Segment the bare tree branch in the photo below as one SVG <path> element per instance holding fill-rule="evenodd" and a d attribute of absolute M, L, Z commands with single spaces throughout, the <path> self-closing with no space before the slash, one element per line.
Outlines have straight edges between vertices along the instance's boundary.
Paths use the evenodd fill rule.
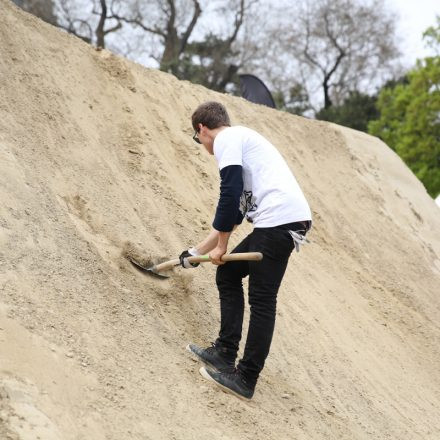
<path fill-rule="evenodd" d="M 338 43 L 336 37 L 334 37 L 330 30 L 328 13 L 326 10 L 324 14 L 324 19 L 325 23 L 326 33 L 330 40 L 339 52 L 339 54 L 336 59 L 334 63 L 332 68 L 324 75 L 323 83 L 324 97 L 324 108 L 331 107 L 332 103 L 329 93 L 329 87 L 330 89 L 329 83 L 332 76 L 335 72 L 340 64 L 342 60 L 346 55 L 345 51 L 341 47 Z"/>
<path fill-rule="evenodd" d="M 151 33 L 156 34 L 164 38 L 166 38 L 166 34 L 164 31 L 157 27 L 152 28 L 145 25 L 143 23 L 141 18 L 127 18 L 116 13 L 112 12 L 112 14 L 108 18 L 116 19 L 120 21 L 125 23 L 134 25 L 139 27 L 145 31 Z"/>
<path fill-rule="evenodd" d="M 395 21 L 381 0 L 373 0 L 366 2 L 355 0 L 303 0 L 302 7 L 291 8 L 291 13 L 297 15 L 286 21 L 287 26 L 277 32 L 283 35 L 277 48 L 279 52 L 289 51 L 291 55 L 291 63 L 297 66 L 298 71 L 302 66 L 310 72 L 306 77 L 307 88 L 311 90 L 319 83 L 322 91 L 324 106 L 328 107 L 346 97 L 351 90 L 365 91 L 368 87 L 372 92 L 372 85 L 377 84 L 388 71 L 391 76 L 394 71 L 393 62 L 400 54 L 394 38 Z M 282 14 L 287 14 L 283 9 Z M 296 26 L 291 26 L 292 21 Z"/>
<path fill-rule="evenodd" d="M 192 18 L 186 30 L 183 34 L 180 39 L 180 43 L 179 54 L 182 54 L 185 50 L 189 38 L 192 33 L 197 22 L 200 16 L 202 11 L 199 3 L 197 0 L 193 0 L 194 6 L 194 10 Z"/>
<path fill-rule="evenodd" d="M 131 47 L 141 56 L 148 56 L 148 62 L 157 61 L 160 69 L 172 73 L 181 78 L 197 81 L 217 89 L 225 87 L 232 80 L 240 64 L 239 49 L 232 51 L 232 46 L 236 44 L 242 28 L 248 8 L 261 0 L 227 0 L 223 9 L 225 21 L 229 28 L 226 38 L 221 37 L 218 29 L 205 31 L 205 35 L 196 39 L 200 41 L 190 41 L 202 14 L 202 6 L 210 4 L 207 0 L 152 0 L 148 1 L 134 0 L 83 0 L 77 2 L 73 0 L 56 0 L 63 5 L 65 17 L 63 21 L 69 32 L 81 35 L 86 34 L 83 38 L 102 47 L 112 44 L 112 49 L 126 55 Z M 130 45 L 126 30 L 127 27 L 138 43 Z M 73 20 L 74 15 L 88 23 L 87 27 Z M 107 39 L 108 35 L 123 29 L 117 38 Z M 87 1 L 91 7 L 85 11 L 84 6 Z M 221 2 L 211 10 L 216 11 Z M 146 45 L 142 48 L 141 39 Z"/>
<path fill-rule="evenodd" d="M 240 0 L 240 6 L 239 10 L 236 15 L 235 20 L 234 26 L 234 30 L 231 36 L 228 40 L 229 46 L 230 47 L 235 40 L 242 24 L 243 24 L 244 14 L 245 4 L 245 0 Z"/>
<path fill-rule="evenodd" d="M 100 47 L 105 48 L 105 35 L 104 28 L 107 17 L 107 7 L 106 0 L 100 0 L 101 9 L 100 18 L 97 26 L 95 32 L 97 39 L 97 46 Z"/>

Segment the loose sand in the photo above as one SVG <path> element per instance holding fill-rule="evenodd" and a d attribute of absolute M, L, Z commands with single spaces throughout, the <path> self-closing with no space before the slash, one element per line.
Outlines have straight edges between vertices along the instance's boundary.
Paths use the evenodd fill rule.
<path fill-rule="evenodd" d="M 376 138 L 331 124 L 301 118 L 248 103 L 242 99 L 221 95 L 95 49 L 17 9 L 7 0 L 0 2 L 0 439 L 240 439 L 351 440 L 356 439 L 436 440 L 440 439 L 440 218 L 438 208 L 412 173 L 390 149 Z M 209 231 L 218 195 L 219 179 L 215 160 L 191 140 L 190 113 L 199 103 L 214 98 L 227 105 L 234 122 L 256 128 L 277 145 L 294 172 L 312 206 L 314 221 L 310 244 L 292 256 L 279 296 L 277 324 L 271 351 L 253 400 L 248 404 L 222 392 L 203 380 L 184 348 L 189 341 L 206 345 L 216 338 L 219 316 L 214 267 L 207 263 L 194 270 L 176 270 L 173 278 L 163 281 L 141 275 L 123 257 L 128 246 L 147 258 L 175 258 L 181 250 L 203 238 Z M 250 225 L 243 225 L 233 237 L 231 246 L 251 231 Z"/>

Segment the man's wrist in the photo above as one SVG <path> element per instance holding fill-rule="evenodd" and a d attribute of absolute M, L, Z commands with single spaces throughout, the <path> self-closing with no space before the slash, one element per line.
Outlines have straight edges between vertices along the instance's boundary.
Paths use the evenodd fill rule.
<path fill-rule="evenodd" d="M 219 249 L 226 251 L 227 249 L 229 238 L 231 234 L 231 232 L 219 232 L 219 235 L 217 245 L 216 247 Z"/>

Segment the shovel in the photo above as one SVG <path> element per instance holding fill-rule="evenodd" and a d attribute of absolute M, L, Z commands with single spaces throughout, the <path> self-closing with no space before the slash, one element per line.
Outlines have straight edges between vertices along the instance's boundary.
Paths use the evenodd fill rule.
<path fill-rule="evenodd" d="M 131 263 L 139 270 L 144 273 L 150 274 L 162 278 L 169 278 L 169 276 L 162 273 L 161 272 L 168 270 L 176 266 L 180 265 L 180 259 L 174 259 L 148 267 L 146 267 L 137 261 L 133 257 L 129 257 Z M 227 262 L 232 261 L 259 261 L 263 259 L 263 254 L 259 252 L 250 252 L 248 253 L 238 253 L 226 254 L 222 256 L 221 261 Z M 209 255 L 202 255 L 200 256 L 192 256 L 187 258 L 190 263 L 203 263 L 211 261 Z"/>

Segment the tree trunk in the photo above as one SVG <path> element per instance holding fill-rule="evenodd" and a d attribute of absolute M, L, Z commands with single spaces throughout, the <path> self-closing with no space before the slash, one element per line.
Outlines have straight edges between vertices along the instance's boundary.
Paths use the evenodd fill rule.
<path fill-rule="evenodd" d="M 105 34 L 104 27 L 107 15 L 107 9 L 106 0 L 100 0 L 101 8 L 101 12 L 100 19 L 95 32 L 97 40 L 96 45 L 97 43 L 97 47 L 105 48 Z"/>
<path fill-rule="evenodd" d="M 160 64 L 160 70 L 165 71 L 172 73 L 174 72 L 175 67 L 178 62 L 179 54 L 179 40 L 176 29 L 172 28 L 167 31 L 165 42 L 165 46 L 162 58 Z"/>
<path fill-rule="evenodd" d="M 324 98 L 324 108 L 327 109 L 332 106 L 332 103 L 329 92 L 330 87 L 328 83 L 328 78 L 325 78 L 323 82 Z"/>

